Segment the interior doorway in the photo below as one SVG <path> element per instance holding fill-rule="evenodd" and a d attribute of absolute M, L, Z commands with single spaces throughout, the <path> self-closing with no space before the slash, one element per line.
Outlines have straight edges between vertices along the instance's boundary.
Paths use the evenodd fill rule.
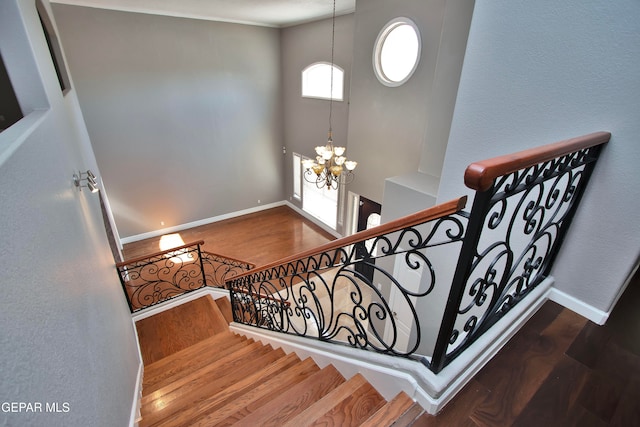
<path fill-rule="evenodd" d="M 381 204 L 361 196 L 359 196 L 357 223 L 357 231 L 362 231 L 376 226 L 380 224 Z M 364 275 L 369 281 L 373 281 L 375 260 L 371 259 L 369 263 L 360 263 L 356 264 L 356 271 Z M 358 245 L 356 247 L 356 257 L 359 259 L 368 257 L 368 254 L 371 248 L 366 242 L 364 246 Z"/>
<path fill-rule="evenodd" d="M 380 224 L 381 204 L 373 201 L 360 195 L 359 200 L 358 214 L 357 231 L 365 230 L 372 227 Z"/>

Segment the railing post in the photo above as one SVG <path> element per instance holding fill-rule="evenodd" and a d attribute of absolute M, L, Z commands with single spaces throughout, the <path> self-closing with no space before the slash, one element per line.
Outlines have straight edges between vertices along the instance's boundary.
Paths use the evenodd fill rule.
<path fill-rule="evenodd" d="M 120 267 L 116 266 L 116 270 L 117 270 L 121 285 L 129 307 L 131 313 L 133 313 L 134 309 L 128 293 L 127 291 L 125 282 L 123 277 L 123 273 L 122 269 L 127 268 L 125 267 Z"/>
<path fill-rule="evenodd" d="M 488 210 L 493 192 L 493 184 L 489 190 L 482 192 L 476 192 L 467 228 L 461 249 L 444 312 L 442 321 L 436 342 L 431 362 L 431 370 L 437 374 L 447 365 L 446 354 L 457 316 L 459 307 L 461 303 L 476 253 L 478 244 L 483 227 L 487 210 Z"/>
<path fill-rule="evenodd" d="M 207 287 L 206 278 L 202 257 L 201 246 L 199 242 L 197 245 L 197 249 L 202 278 L 203 283 L 203 287 Z"/>

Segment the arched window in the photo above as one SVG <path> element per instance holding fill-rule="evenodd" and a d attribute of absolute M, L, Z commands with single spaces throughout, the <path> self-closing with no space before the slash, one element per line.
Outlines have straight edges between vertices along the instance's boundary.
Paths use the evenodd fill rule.
<path fill-rule="evenodd" d="M 302 72 L 302 96 L 305 97 L 325 99 L 332 99 L 338 101 L 343 101 L 344 72 L 340 67 L 324 62 L 317 62 L 306 67 Z M 333 84 L 332 81 L 332 72 L 333 74 Z M 331 89 L 333 86 L 333 92 Z"/>

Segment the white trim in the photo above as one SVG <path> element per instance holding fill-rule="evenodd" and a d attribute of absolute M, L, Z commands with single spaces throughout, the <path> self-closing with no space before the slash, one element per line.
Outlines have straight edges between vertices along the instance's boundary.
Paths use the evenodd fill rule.
<path fill-rule="evenodd" d="M 626 290 L 628 286 L 635 276 L 635 275 L 640 267 L 640 258 L 633 267 L 630 273 L 625 281 L 618 291 L 618 292 L 611 305 L 610 304 L 610 309 L 607 313 L 607 317 L 611 314 L 613 310 Z"/>
<path fill-rule="evenodd" d="M 345 346 L 340 346 L 315 340 L 273 332 L 235 323 L 230 324 L 230 329 L 235 332 L 289 352 L 294 352 L 301 358 L 312 357 L 321 368 L 332 363 L 347 379 L 359 372 L 378 390 L 385 399 L 390 400 L 402 390 L 424 407 L 427 412 L 434 414 L 441 410 L 498 352 L 520 329 L 547 300 L 552 290 L 553 278 L 547 278 L 527 297 L 529 301 L 528 305 L 518 304 L 472 345 L 449 365 L 436 375 L 419 362 L 365 351 Z M 132 316 L 134 322 L 174 307 L 207 294 L 211 294 L 215 299 L 219 297 L 229 297 L 228 290 L 208 287 L 190 293 Z M 137 398 L 141 390 L 143 367 L 141 363 L 132 410 L 132 427 L 138 408 Z M 136 336 L 137 345 L 140 352 L 139 343 Z"/>
<path fill-rule="evenodd" d="M 121 238 L 121 243 L 122 245 L 146 239 L 160 236 L 181 231 L 195 227 L 209 224 L 224 220 L 233 218 L 285 205 L 285 201 L 278 202 L 267 204 L 230 213 L 204 219 L 192 222 L 174 226 L 132 236 Z"/>
<path fill-rule="evenodd" d="M 219 16 L 212 13 L 195 13 L 188 11 L 172 10 L 169 8 L 160 8 L 141 6 L 126 4 L 115 4 L 118 2 L 103 2 L 96 0 L 50 0 L 51 3 L 55 3 L 94 8 L 112 10 L 126 12 L 163 16 L 221 22 L 244 25 L 259 26 L 271 28 L 281 28 L 283 25 L 274 24 L 252 20 L 247 20 L 231 18 L 226 16 Z"/>
<path fill-rule="evenodd" d="M 141 408 L 142 390 L 144 370 L 144 366 L 142 357 L 142 353 L 136 326 L 135 325 L 135 321 L 132 320 L 132 325 L 138 353 L 138 370 L 135 387 L 134 388 L 133 399 L 131 412 L 129 426 L 133 427 L 137 426 L 141 418 Z"/>
<path fill-rule="evenodd" d="M 415 72 L 421 60 L 422 48 L 422 38 L 421 33 L 416 23 L 411 19 L 407 17 L 397 17 L 386 23 L 379 33 L 374 44 L 373 54 L 372 57 L 374 73 L 379 82 L 385 86 L 390 87 L 397 87 L 402 85 L 408 81 Z M 406 24 L 414 30 L 417 40 L 417 49 L 415 61 L 410 71 L 400 80 L 392 80 L 385 74 L 382 62 L 382 51 L 388 36 L 399 27 Z"/>
<path fill-rule="evenodd" d="M 305 98 L 325 100 L 340 102 L 344 102 L 344 69 L 334 63 L 323 61 L 317 61 L 317 62 L 310 64 L 303 69 L 301 73 L 301 97 Z M 305 94 L 305 88 L 309 89 L 307 85 L 309 82 L 309 72 L 313 69 L 318 69 L 322 66 L 326 66 L 330 67 L 330 81 L 324 81 L 320 83 L 331 83 L 334 85 L 329 84 L 329 96 Z M 339 81 L 340 88 L 340 92 L 339 96 L 333 96 L 332 89 L 337 91 L 336 82 Z M 335 79 L 337 73 L 338 80 Z"/>
<path fill-rule="evenodd" d="M 607 320 L 611 312 L 605 312 L 594 307 L 560 290 L 554 287 L 550 290 L 549 299 L 569 309 L 599 325 L 603 325 Z"/>
<path fill-rule="evenodd" d="M 185 230 L 191 228 L 241 216 L 248 214 L 283 206 L 287 206 L 328 233 L 337 238 L 344 237 L 338 232 L 307 213 L 289 201 L 280 201 L 261 206 L 234 212 L 193 222 L 175 226 L 123 238 L 120 241 L 122 245 L 146 239 L 160 236 Z"/>
<path fill-rule="evenodd" d="M 331 363 L 348 379 L 356 373 L 361 373 L 386 399 L 390 399 L 402 390 L 423 406 L 427 412 L 434 414 L 441 410 L 448 401 L 455 396 L 508 341 L 546 301 L 553 279 L 548 277 L 527 297 L 529 301 L 528 305 L 518 304 L 453 362 L 436 375 L 417 361 L 389 356 L 357 349 L 289 335 L 285 335 L 240 324 L 232 323 L 229 327 L 235 332 L 271 345 L 275 348 L 279 347 L 288 352 L 295 352 L 301 358 L 312 357 L 321 368 Z"/>
<path fill-rule="evenodd" d="M 130 418 L 129 426 L 136 427 L 141 419 L 141 412 L 142 386 L 144 367 L 143 363 L 139 363 L 137 376 L 136 383 L 134 390 L 133 400 Z"/>
<path fill-rule="evenodd" d="M 192 292 L 188 293 L 151 307 L 132 314 L 132 318 L 134 323 L 143 319 L 150 317 L 154 315 L 168 310 L 190 301 L 194 300 L 205 295 L 211 295 L 215 299 L 222 297 L 225 297 L 229 299 L 229 293 L 226 289 L 207 286 Z"/>

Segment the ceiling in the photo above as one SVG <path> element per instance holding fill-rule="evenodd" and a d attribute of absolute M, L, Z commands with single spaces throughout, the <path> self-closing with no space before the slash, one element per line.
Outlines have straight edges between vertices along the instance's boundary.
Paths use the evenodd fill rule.
<path fill-rule="evenodd" d="M 53 3 L 82 6 L 124 11 L 229 22 L 272 27 L 285 27 L 331 17 L 333 9 L 333 0 L 328 0 L 50 0 Z M 336 0 L 336 15 L 342 15 L 355 11 L 355 0 Z"/>

